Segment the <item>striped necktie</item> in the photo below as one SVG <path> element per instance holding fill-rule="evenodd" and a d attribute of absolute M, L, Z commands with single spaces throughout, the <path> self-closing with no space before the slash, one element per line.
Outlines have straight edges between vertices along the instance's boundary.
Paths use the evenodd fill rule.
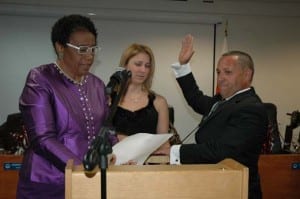
<path fill-rule="evenodd" d="M 221 101 L 216 101 L 218 102 L 214 103 L 210 111 L 207 116 L 206 116 L 202 119 L 205 120 L 214 112 L 215 112 L 216 109 L 227 100 L 219 100 Z"/>

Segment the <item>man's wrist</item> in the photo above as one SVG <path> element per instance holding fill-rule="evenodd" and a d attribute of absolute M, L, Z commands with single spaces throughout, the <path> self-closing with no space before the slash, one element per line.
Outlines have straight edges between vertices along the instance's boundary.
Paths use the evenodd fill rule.
<path fill-rule="evenodd" d="M 180 149 L 181 145 L 173 145 L 170 150 L 170 164 L 178 164 L 176 165 L 180 164 Z"/>
<path fill-rule="evenodd" d="M 190 64 L 189 63 L 181 65 L 180 64 L 178 61 L 177 63 L 173 63 L 171 66 L 175 75 L 176 78 L 178 78 L 186 75 L 192 72 L 190 66 Z"/>

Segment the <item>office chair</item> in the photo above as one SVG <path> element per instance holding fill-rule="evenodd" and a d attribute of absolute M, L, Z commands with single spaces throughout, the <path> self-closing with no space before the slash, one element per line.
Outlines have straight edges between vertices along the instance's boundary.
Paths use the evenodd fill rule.
<path fill-rule="evenodd" d="M 24 149 L 28 147 L 28 140 L 27 133 L 25 129 L 21 115 L 21 113 L 14 113 L 9 115 L 8 114 L 6 122 L 1 125 L 0 130 L 0 139 L 2 143 L 4 149 L 6 153 L 11 154 L 18 154 L 23 153 Z"/>
<path fill-rule="evenodd" d="M 263 154 L 272 154 L 281 153 L 282 151 L 282 147 L 280 137 L 280 133 L 278 129 L 277 112 L 277 108 L 275 104 L 271 103 L 263 103 L 265 108 L 266 108 L 268 116 L 268 121 L 269 121 L 268 125 L 268 129 L 267 134 L 264 141 L 262 151 Z"/>

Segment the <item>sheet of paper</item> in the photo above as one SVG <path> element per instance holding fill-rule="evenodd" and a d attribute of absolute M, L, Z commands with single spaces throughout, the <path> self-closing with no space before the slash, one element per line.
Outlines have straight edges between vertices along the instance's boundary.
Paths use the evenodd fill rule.
<path fill-rule="evenodd" d="M 113 147 L 113 152 L 116 156 L 116 161 L 115 165 L 120 165 L 126 163 L 131 160 L 137 162 L 137 165 L 142 165 L 149 156 L 151 154 L 156 150 L 172 136 L 172 134 L 156 134 L 142 133 L 138 133 L 127 137 L 115 145 Z"/>

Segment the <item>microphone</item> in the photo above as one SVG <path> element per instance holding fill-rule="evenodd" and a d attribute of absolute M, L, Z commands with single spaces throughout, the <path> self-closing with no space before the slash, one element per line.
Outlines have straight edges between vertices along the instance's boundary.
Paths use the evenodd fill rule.
<path fill-rule="evenodd" d="M 88 171 L 93 171 L 94 168 L 98 165 L 102 168 L 106 168 L 106 167 L 108 163 L 107 162 L 106 155 L 112 153 L 112 148 L 109 139 L 110 134 L 112 134 L 112 130 L 110 127 L 104 126 L 100 129 L 100 130 L 99 134 L 97 136 L 93 141 L 89 149 L 85 155 L 84 154 L 83 165 L 85 170 Z"/>
<path fill-rule="evenodd" d="M 112 94 L 116 86 L 128 80 L 129 77 L 131 77 L 131 71 L 127 70 L 122 67 L 117 67 L 117 71 L 112 75 L 111 76 L 109 81 L 106 87 L 106 94 L 108 95 Z"/>

